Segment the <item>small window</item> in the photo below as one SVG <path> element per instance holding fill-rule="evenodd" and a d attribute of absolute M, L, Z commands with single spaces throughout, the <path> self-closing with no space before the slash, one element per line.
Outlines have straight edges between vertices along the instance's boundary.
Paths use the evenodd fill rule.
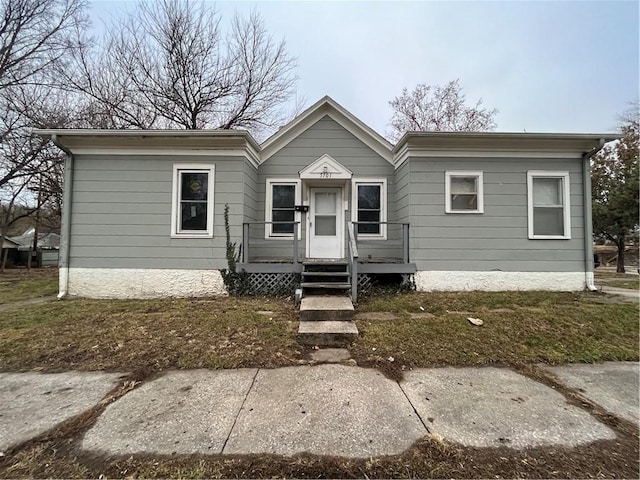
<path fill-rule="evenodd" d="M 268 179 L 266 185 L 267 189 L 266 196 L 266 204 L 265 221 L 273 223 L 267 223 L 266 228 L 266 237 L 277 237 L 292 238 L 294 231 L 294 223 L 299 220 L 298 215 L 295 210 L 295 206 L 299 201 L 299 182 L 288 180 L 280 180 Z"/>
<path fill-rule="evenodd" d="M 353 220 L 358 222 L 356 231 L 359 236 L 378 237 L 382 238 L 386 236 L 386 226 L 384 223 L 386 220 L 386 181 L 382 179 L 374 181 L 360 181 L 356 180 L 354 184 Z"/>
<path fill-rule="evenodd" d="M 447 171 L 445 174 L 445 213 L 483 213 L 483 172 L 455 172 Z"/>
<path fill-rule="evenodd" d="M 185 237 L 213 237 L 213 183 L 214 165 L 184 164 L 175 164 L 174 168 L 173 185 L 172 224 L 172 236 Z"/>
<path fill-rule="evenodd" d="M 531 171 L 527 173 L 528 195 L 528 215 L 529 239 L 570 239 L 569 181 L 569 174 L 565 172 L 553 172 Z"/>

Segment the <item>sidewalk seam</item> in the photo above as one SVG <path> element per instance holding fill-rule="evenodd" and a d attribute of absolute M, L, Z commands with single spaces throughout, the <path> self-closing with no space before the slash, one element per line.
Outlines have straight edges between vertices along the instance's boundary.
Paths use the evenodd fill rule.
<path fill-rule="evenodd" d="M 241 405 L 235 417 L 232 425 L 226 438 L 222 448 L 219 454 L 224 454 L 224 451 L 232 433 L 236 425 L 238 419 L 243 409 L 247 399 L 255 383 L 258 374 L 261 369 L 257 368 L 255 373 Z"/>
<path fill-rule="evenodd" d="M 431 432 L 429 428 L 425 423 L 406 393 L 399 382 L 396 382 L 405 397 L 412 408 L 417 417 L 429 435 Z"/>

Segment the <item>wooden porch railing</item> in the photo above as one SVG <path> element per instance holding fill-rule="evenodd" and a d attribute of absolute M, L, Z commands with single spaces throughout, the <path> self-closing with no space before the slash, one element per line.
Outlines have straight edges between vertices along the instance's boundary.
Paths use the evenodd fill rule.
<path fill-rule="evenodd" d="M 402 259 L 403 263 L 409 263 L 409 223 L 395 222 L 346 222 L 355 226 L 360 225 L 400 225 L 402 228 Z M 354 228 L 354 236 L 357 245 L 358 236 L 357 238 L 357 228 Z"/>
<path fill-rule="evenodd" d="M 249 263 L 250 241 L 250 225 L 273 225 L 277 224 L 282 225 L 293 225 L 292 251 L 293 250 L 292 260 L 294 264 L 300 263 L 299 258 L 299 250 L 298 239 L 300 222 L 249 222 L 243 223 L 242 250 L 242 263 Z"/>
<path fill-rule="evenodd" d="M 357 303 L 358 273 L 358 259 L 359 255 L 357 245 L 357 239 L 353 222 L 347 222 L 347 228 L 348 242 L 347 242 L 349 254 L 348 258 L 351 278 L 351 299 L 353 303 Z"/>

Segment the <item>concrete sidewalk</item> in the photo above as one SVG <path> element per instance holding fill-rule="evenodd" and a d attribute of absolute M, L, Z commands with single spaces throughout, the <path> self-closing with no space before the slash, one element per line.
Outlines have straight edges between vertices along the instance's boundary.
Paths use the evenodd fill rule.
<path fill-rule="evenodd" d="M 640 302 L 640 291 L 636 290 L 621 288 L 614 287 L 610 287 L 606 285 L 600 287 L 602 292 L 612 295 L 617 295 L 629 299 L 636 302 Z"/>
<path fill-rule="evenodd" d="M 476 447 L 505 446 L 518 449 L 532 446 L 559 445 L 572 446 L 615 437 L 615 432 L 581 408 L 568 404 L 565 397 L 555 390 L 506 368 L 450 368 L 418 369 L 408 372 L 402 382 L 391 381 L 376 370 L 336 364 L 265 369 L 171 371 L 140 385 L 109 405 L 80 442 L 81 448 L 93 452 L 109 454 L 235 454 L 264 453 L 291 455 L 302 452 L 360 458 L 401 453 L 423 436 L 434 434 L 448 441 Z M 97 404 L 122 378 L 121 374 L 85 373 L 70 372 L 64 374 L 0 373 L 0 450 L 6 450 Z M 544 368 L 585 397 L 616 415 L 638 423 L 638 363 L 621 363 Z"/>

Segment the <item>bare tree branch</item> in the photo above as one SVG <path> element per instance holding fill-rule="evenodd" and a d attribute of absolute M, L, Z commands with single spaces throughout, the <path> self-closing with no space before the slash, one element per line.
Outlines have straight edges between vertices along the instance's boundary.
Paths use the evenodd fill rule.
<path fill-rule="evenodd" d="M 488 110 L 482 106 L 482 99 L 478 100 L 474 106 L 466 106 L 466 99 L 458 80 L 450 82 L 443 86 L 420 84 L 411 92 L 404 88 L 401 95 L 389 102 L 394 111 L 387 136 L 393 141 L 399 140 L 402 135 L 408 131 L 484 131 L 496 129 L 495 118 L 497 110 Z"/>
<path fill-rule="evenodd" d="M 287 54 L 284 41 L 276 42 L 268 33 L 260 16 L 255 12 L 245 19 L 236 16 L 227 35 L 221 34 L 220 17 L 211 4 L 173 0 L 159 0 L 155 2 L 141 2 L 131 16 L 111 26 L 104 51 L 79 49 L 74 62 L 75 68 L 61 73 L 68 88 L 87 95 L 96 111 L 96 117 L 105 117 L 99 124 L 117 128 L 178 128 L 191 129 L 214 128 L 246 128 L 256 133 L 281 125 L 287 115 L 281 108 L 293 95 L 295 82 L 295 61 Z"/>

